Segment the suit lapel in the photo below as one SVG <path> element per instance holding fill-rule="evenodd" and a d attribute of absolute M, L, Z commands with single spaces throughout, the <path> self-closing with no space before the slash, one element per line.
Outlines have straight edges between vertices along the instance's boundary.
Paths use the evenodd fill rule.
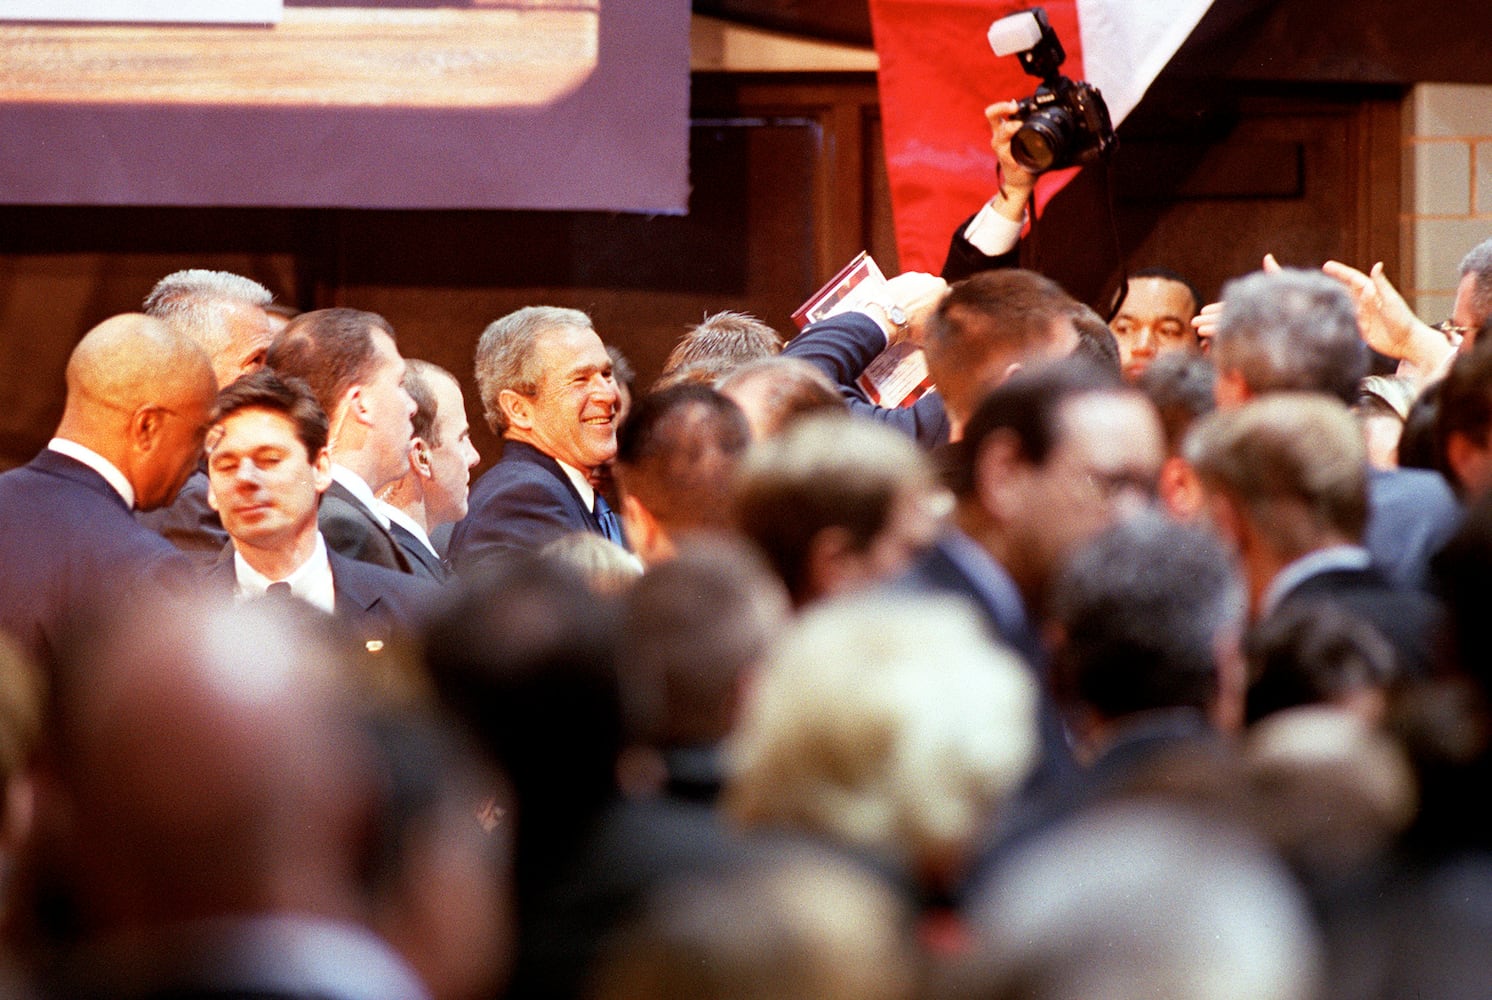
<path fill-rule="evenodd" d="M 449 577 L 449 571 L 434 553 L 429 550 L 418 538 L 396 521 L 391 522 L 390 533 L 411 564 L 414 575 L 428 578 L 443 584 Z"/>
<path fill-rule="evenodd" d="M 334 495 L 357 513 L 367 524 L 369 528 L 387 541 L 400 571 L 407 573 L 413 572 L 408 556 L 392 534 L 354 494 L 341 484 L 333 480 L 327 492 Z"/>

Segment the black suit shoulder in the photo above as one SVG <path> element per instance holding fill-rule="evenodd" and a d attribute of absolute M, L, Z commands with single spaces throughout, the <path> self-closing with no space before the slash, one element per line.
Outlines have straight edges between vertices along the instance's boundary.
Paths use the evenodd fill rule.
<path fill-rule="evenodd" d="M 19 642 L 28 653 L 46 663 L 69 619 L 91 604 L 114 597 L 129 598 L 139 586 L 168 587 L 187 584 L 193 574 L 190 562 L 163 538 L 138 523 L 121 496 L 99 474 L 79 461 L 46 449 L 25 466 L 0 474 L 0 567 L 0 628 Z"/>
<path fill-rule="evenodd" d="M 450 578 L 450 573 L 444 562 L 415 536 L 397 522 L 393 522 L 389 531 L 409 564 L 412 575 L 438 583 L 447 583 Z"/>
<path fill-rule="evenodd" d="M 1281 596 L 1273 614 L 1318 603 L 1328 603 L 1348 611 L 1374 626 L 1395 649 L 1402 669 L 1411 675 L 1425 676 L 1433 666 L 1436 638 L 1442 625 L 1443 609 L 1436 599 L 1417 589 L 1393 585 L 1385 574 L 1375 566 L 1364 569 L 1335 569 L 1310 576 Z"/>
<path fill-rule="evenodd" d="M 357 635 L 360 641 L 374 639 L 386 642 L 395 636 L 413 633 L 422 625 L 443 592 L 438 584 L 396 570 L 348 558 L 334 551 L 329 551 L 337 613 Z"/>
<path fill-rule="evenodd" d="M 485 564 L 512 552 L 537 550 L 556 538 L 582 530 L 600 534 L 600 527 L 557 461 L 523 442 L 506 441 L 502 458 L 472 486 L 467 516 L 452 529 L 449 558 L 456 575 L 469 578 Z"/>
<path fill-rule="evenodd" d="M 408 562 L 390 534 L 360 500 L 335 480 L 323 495 L 318 514 L 318 527 L 330 549 L 351 559 L 406 573 L 411 572 Z"/>

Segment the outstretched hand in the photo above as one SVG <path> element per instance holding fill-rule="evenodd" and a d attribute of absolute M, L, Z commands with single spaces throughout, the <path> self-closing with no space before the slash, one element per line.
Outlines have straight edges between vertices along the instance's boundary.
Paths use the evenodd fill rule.
<path fill-rule="evenodd" d="M 1456 350 L 1444 334 L 1421 321 L 1386 276 L 1382 262 L 1376 263 L 1367 274 L 1347 264 L 1332 260 L 1323 265 L 1323 272 L 1343 284 L 1352 296 L 1356 307 L 1360 336 L 1372 349 L 1401 362 L 1399 373 L 1421 382 L 1431 379 L 1444 369 Z"/>
<path fill-rule="evenodd" d="M 1330 259 L 1322 267 L 1323 272 L 1343 284 L 1352 296 L 1357 310 L 1360 333 L 1370 347 L 1388 356 L 1402 359 L 1414 338 L 1416 324 L 1422 325 L 1392 283 L 1387 279 L 1381 262 L 1375 264 L 1367 274 L 1349 265 Z"/>

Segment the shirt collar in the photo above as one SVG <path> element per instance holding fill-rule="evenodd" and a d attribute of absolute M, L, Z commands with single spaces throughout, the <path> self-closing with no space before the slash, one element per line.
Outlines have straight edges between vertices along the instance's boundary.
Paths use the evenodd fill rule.
<path fill-rule="evenodd" d="M 135 505 L 135 493 L 131 483 L 114 464 L 94 451 L 79 443 L 66 438 L 54 437 L 48 443 L 48 449 L 80 462 L 99 474 L 122 497 L 129 508 L 133 509 Z"/>
<path fill-rule="evenodd" d="M 1266 589 L 1262 599 L 1260 613 L 1261 617 L 1273 611 L 1285 595 L 1309 578 L 1326 572 L 1338 570 L 1365 570 L 1371 565 L 1371 555 L 1365 547 L 1358 545 L 1336 545 L 1316 550 L 1294 560 L 1277 573 Z"/>
<path fill-rule="evenodd" d="M 396 524 L 406 530 L 437 558 L 440 558 L 429 538 L 427 533 L 417 522 L 401 509 L 394 505 L 380 499 L 376 501 L 378 511 L 386 516 L 392 524 Z"/>
<path fill-rule="evenodd" d="M 363 478 L 343 465 L 332 463 L 330 469 L 331 478 L 351 493 L 371 514 L 386 531 L 389 527 L 389 520 L 371 489 Z"/>
<path fill-rule="evenodd" d="M 234 556 L 234 565 L 238 591 L 242 597 L 263 597 L 271 583 L 284 582 L 290 585 L 291 594 L 329 614 L 335 611 L 335 588 L 327 549 L 322 535 L 317 531 L 315 545 L 310 557 L 281 581 L 272 580 L 249 565 L 236 550 Z"/>
<path fill-rule="evenodd" d="M 580 470 L 560 460 L 555 459 L 561 469 L 568 477 L 580 495 L 587 509 L 594 512 L 595 491 L 586 474 Z"/>

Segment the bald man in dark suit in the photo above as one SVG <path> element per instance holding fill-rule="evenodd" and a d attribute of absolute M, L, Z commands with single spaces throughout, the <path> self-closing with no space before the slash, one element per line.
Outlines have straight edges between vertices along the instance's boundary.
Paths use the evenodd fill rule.
<path fill-rule="evenodd" d="M 47 448 L 25 466 L 0 476 L 0 612 L 0 629 L 11 634 L 34 657 L 50 662 L 70 618 L 91 602 L 130 597 L 141 583 L 182 581 L 190 576 L 190 564 L 169 542 L 137 523 L 131 511 L 156 509 L 171 502 L 197 463 L 216 386 L 209 358 L 199 346 L 149 316 L 128 314 L 110 318 L 88 332 L 73 351 L 66 369 L 67 396 L 62 421 Z"/>

